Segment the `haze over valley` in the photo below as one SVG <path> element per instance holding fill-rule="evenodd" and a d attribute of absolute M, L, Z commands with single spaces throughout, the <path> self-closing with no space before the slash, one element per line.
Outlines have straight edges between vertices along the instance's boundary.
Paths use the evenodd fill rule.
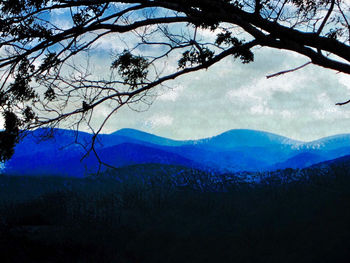
<path fill-rule="evenodd" d="M 309 142 L 304 142 L 291 139 L 271 133 L 260 131 L 241 129 L 230 130 L 219 135 L 204 139 L 180 141 L 162 137 L 134 129 L 122 129 L 113 133 L 99 135 L 94 146 L 101 161 L 114 167 L 123 167 L 141 164 L 152 164 L 173 165 L 220 173 L 253 172 L 263 172 L 289 168 L 300 169 L 319 163 L 345 156 L 350 154 L 350 134 L 344 134 L 332 136 Z M 45 139 L 41 138 L 48 133 L 48 129 L 39 129 L 29 133 L 16 147 L 14 156 L 6 164 L 3 170 L 6 174 L 27 175 L 57 175 L 81 177 L 98 172 L 99 162 L 93 151 L 83 158 L 86 153 L 84 146 L 88 146 L 92 138 L 92 134 L 59 129 L 51 130 L 53 137 Z M 106 170 L 108 166 L 102 166 L 102 171 Z"/>

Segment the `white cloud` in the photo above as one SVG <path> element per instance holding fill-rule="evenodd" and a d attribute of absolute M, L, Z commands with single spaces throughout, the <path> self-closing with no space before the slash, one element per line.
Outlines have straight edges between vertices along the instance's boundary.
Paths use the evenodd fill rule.
<path fill-rule="evenodd" d="M 273 115 L 274 113 L 274 111 L 265 105 L 261 105 L 262 104 L 258 105 L 254 105 L 254 106 L 250 108 L 250 112 L 253 114 L 266 115 Z"/>
<path fill-rule="evenodd" d="M 346 86 L 349 91 L 350 89 L 350 75 L 340 74 L 339 75 L 339 82 L 345 86 Z"/>
<path fill-rule="evenodd" d="M 157 99 L 157 100 L 162 101 L 168 101 L 175 102 L 183 92 L 185 88 L 184 87 L 183 85 L 177 85 L 179 86 L 165 90 L 165 92 L 161 94 L 160 95 Z"/>
<path fill-rule="evenodd" d="M 61 15 L 56 17 L 56 15 L 52 20 L 53 24 L 62 30 L 70 29 L 73 25 L 73 22 L 67 19 L 62 19 Z"/>
<path fill-rule="evenodd" d="M 283 110 L 278 113 L 284 118 L 293 118 L 294 116 L 294 115 L 291 111 L 285 110 Z"/>
<path fill-rule="evenodd" d="M 56 9 L 52 9 L 51 11 L 51 15 L 62 15 L 66 13 L 67 14 L 69 14 L 69 8 L 58 8 Z"/>
<path fill-rule="evenodd" d="M 146 123 L 144 123 L 146 127 L 153 128 L 167 126 L 171 126 L 173 122 L 174 118 L 169 115 L 153 115 L 144 122 Z"/>

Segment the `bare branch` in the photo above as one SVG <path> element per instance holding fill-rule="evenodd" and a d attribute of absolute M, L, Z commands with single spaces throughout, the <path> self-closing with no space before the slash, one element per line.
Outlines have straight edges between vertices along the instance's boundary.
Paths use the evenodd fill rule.
<path fill-rule="evenodd" d="M 267 79 L 274 77 L 275 77 L 289 73 L 294 72 L 298 70 L 303 68 L 308 65 L 311 64 L 311 61 L 308 62 L 298 67 L 292 69 L 281 71 L 280 72 L 269 75 L 266 76 Z"/>
<path fill-rule="evenodd" d="M 340 106 L 345 105 L 349 103 L 350 103 L 350 100 L 347 101 L 339 103 L 334 104 Z"/>
<path fill-rule="evenodd" d="M 320 33 L 321 33 L 329 18 L 333 10 L 335 4 L 335 0 L 331 0 L 331 4 L 327 13 L 323 21 L 322 22 L 322 23 L 317 31 L 317 34 L 320 35 Z"/>

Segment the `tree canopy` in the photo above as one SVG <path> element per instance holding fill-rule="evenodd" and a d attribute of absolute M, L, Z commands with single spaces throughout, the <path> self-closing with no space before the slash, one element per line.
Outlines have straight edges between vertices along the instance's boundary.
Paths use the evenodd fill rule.
<path fill-rule="evenodd" d="M 123 106 L 150 102 L 147 98 L 151 95 L 154 88 L 180 76 L 209 67 L 227 57 L 232 57 L 244 63 L 254 62 L 254 52 L 257 47 L 266 47 L 285 50 L 298 53 L 308 58 L 309 63 L 350 75 L 350 2 L 345 0 L 138 0 L 122 1 L 104 0 L 3 0 L 0 4 L 0 105 L 5 124 L 4 129 L 0 134 L 0 161 L 10 159 L 21 132 L 39 127 L 56 127 L 63 123 L 77 129 L 82 125 L 89 127 L 96 136 L 110 117 Z M 89 59 L 103 41 L 116 43 L 116 47 L 110 55 L 110 61 L 100 70 L 103 74 L 96 75 Z M 102 105 L 107 105 L 109 109 L 107 116 L 97 128 L 91 126 L 91 121 L 95 110 Z M 94 135 L 91 147 L 87 150 L 93 150 Z M 84 57 L 86 63 L 81 62 Z"/>

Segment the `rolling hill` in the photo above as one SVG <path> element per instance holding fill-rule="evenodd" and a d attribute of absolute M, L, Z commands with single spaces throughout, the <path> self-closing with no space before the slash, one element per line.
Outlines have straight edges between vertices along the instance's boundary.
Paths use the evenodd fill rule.
<path fill-rule="evenodd" d="M 250 130 L 231 130 L 213 137 L 197 140 L 174 140 L 132 129 L 122 129 L 110 134 L 101 134 L 95 145 L 96 152 L 102 161 L 112 166 L 119 167 L 141 164 L 157 164 L 176 165 L 205 170 L 211 170 L 219 172 L 264 171 L 288 168 L 303 168 L 314 164 L 348 155 L 350 155 L 350 135 L 344 134 L 324 138 L 310 142 L 302 142 L 267 132 Z M 81 160 L 91 140 L 92 135 L 88 133 L 57 129 L 52 130 L 53 136 L 42 140 L 43 135 L 47 135 L 49 130 L 39 129 L 29 133 L 16 147 L 15 153 L 11 160 L 6 163 L 3 172 L 10 174 L 21 174 L 26 175 L 37 174 L 79 176 L 95 173 L 98 169 L 98 160 L 93 153 Z"/>

